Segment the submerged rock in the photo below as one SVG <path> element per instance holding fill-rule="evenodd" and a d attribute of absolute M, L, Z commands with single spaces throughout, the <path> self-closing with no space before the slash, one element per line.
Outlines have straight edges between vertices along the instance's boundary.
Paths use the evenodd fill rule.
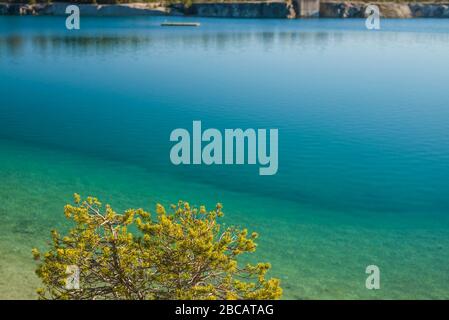
<path fill-rule="evenodd" d="M 423 17 L 444 18 L 448 18 L 449 16 L 449 4 L 424 4 L 414 3 L 409 5 L 414 17 Z"/>
<path fill-rule="evenodd" d="M 6 15 L 8 11 L 8 6 L 6 4 L 0 3 L 0 15 Z"/>

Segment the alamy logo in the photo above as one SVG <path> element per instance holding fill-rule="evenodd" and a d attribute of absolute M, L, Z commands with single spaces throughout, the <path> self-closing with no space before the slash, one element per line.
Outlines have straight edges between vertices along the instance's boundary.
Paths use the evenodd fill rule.
<path fill-rule="evenodd" d="M 380 270 L 378 266 L 374 265 L 369 265 L 368 267 L 367 265 L 365 272 L 369 275 L 366 280 L 365 287 L 370 290 L 376 289 L 380 289 Z"/>
<path fill-rule="evenodd" d="M 170 141 L 177 142 L 171 149 L 170 154 L 171 162 L 176 165 L 204 164 L 209 165 L 219 165 L 223 164 L 228 165 L 236 164 L 243 165 L 247 159 L 247 164 L 253 165 L 260 164 L 259 175 L 273 175 L 277 173 L 278 169 L 278 129 L 269 129 L 269 137 L 267 137 L 267 129 L 247 129 L 244 131 L 241 129 L 224 129 L 224 140 L 221 132 L 216 129 L 210 128 L 202 132 L 202 126 L 201 121 L 193 121 L 192 136 L 188 130 L 180 128 L 173 130 L 170 136 Z"/>
<path fill-rule="evenodd" d="M 365 21 L 365 25 L 367 29 L 372 30 L 379 30 L 380 28 L 380 10 L 378 6 L 376 5 L 368 5 L 365 10 L 365 14 L 367 17 Z"/>
<path fill-rule="evenodd" d="M 66 28 L 69 30 L 74 30 L 72 29 L 79 30 L 80 28 L 80 10 L 78 6 L 74 5 L 70 5 L 66 7 L 65 13 L 70 15 L 66 18 Z"/>
<path fill-rule="evenodd" d="M 74 265 L 70 265 L 66 267 L 66 275 L 67 275 L 65 283 L 65 288 L 68 290 L 76 290 L 80 289 L 80 271 L 78 266 Z"/>

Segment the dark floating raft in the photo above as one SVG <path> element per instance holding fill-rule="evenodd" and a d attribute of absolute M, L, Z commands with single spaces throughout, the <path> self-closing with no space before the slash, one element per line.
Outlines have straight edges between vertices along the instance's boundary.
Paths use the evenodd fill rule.
<path fill-rule="evenodd" d="M 174 26 L 179 27 L 177 26 L 194 27 L 199 27 L 200 25 L 200 23 L 194 22 L 164 22 L 160 24 L 162 25 L 160 26 Z"/>

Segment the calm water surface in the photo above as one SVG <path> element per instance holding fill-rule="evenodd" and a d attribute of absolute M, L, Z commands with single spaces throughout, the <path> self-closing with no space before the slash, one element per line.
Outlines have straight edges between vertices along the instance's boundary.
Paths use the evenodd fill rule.
<path fill-rule="evenodd" d="M 449 101 L 447 90 L 449 79 L 449 20 L 382 20 L 382 30 L 374 32 L 365 30 L 363 20 L 304 20 L 300 21 L 200 19 L 201 28 L 160 28 L 165 18 L 82 18 L 80 31 L 66 31 L 64 17 L 0 17 L 0 298 L 33 297 L 34 286 L 38 286 L 29 252 L 32 246 L 44 246 L 50 228 L 65 228 L 62 209 L 74 192 L 98 196 L 120 209 L 141 206 L 151 210 L 156 202 L 167 204 L 183 199 L 196 204 L 224 202 L 227 223 L 243 225 L 261 234 L 257 259 L 271 261 L 274 274 L 282 279 L 286 298 L 449 298 Z M 279 170 L 276 176 L 258 176 L 258 166 L 195 167 L 175 167 L 169 162 L 170 132 L 177 127 L 191 128 L 193 120 L 201 120 L 204 128 L 279 128 Z M 365 266 L 377 264 L 381 270 L 381 291 L 365 290 Z"/>

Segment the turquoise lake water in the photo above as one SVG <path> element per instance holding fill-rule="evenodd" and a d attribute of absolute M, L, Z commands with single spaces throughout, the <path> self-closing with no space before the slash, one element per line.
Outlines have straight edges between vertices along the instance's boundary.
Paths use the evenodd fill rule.
<path fill-rule="evenodd" d="M 210 206 L 223 202 L 226 223 L 240 225 L 261 233 L 256 260 L 272 262 L 272 276 L 281 278 L 285 299 L 407 299 L 449 298 L 449 20 L 382 20 L 381 31 L 366 31 L 363 20 L 257 20 L 193 19 L 202 23 L 200 28 L 162 28 L 160 22 L 182 18 L 82 18 L 80 31 L 66 31 L 64 17 L 0 17 L 0 298 L 33 298 L 38 283 L 30 253 L 32 246 L 44 248 L 51 228 L 66 228 L 62 209 L 74 193 L 97 196 L 120 210 L 135 206 L 153 210 L 155 203 L 171 204 L 181 199 Z M 279 128 L 279 172 L 273 176 L 258 176 L 258 166 L 173 166 L 169 160 L 170 132 L 177 127 L 191 129 L 193 120 L 201 120 L 204 128 Z M 365 267 L 372 264 L 379 266 L 381 273 L 381 289 L 373 291 L 365 289 Z"/>

